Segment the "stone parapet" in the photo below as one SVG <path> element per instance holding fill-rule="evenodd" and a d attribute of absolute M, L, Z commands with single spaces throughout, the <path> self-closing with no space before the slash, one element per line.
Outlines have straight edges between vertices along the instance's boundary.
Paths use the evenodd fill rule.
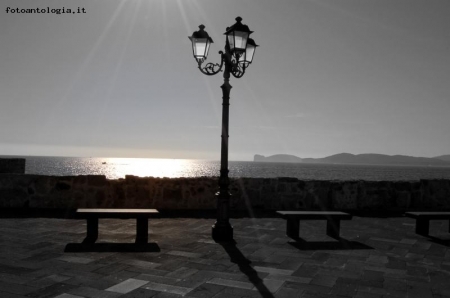
<path fill-rule="evenodd" d="M 57 208 L 61 209 L 88 208 L 155 208 L 163 210 L 175 210 L 215 209 L 218 177 L 179 178 L 162 178 L 127 176 L 125 179 L 109 180 L 103 175 L 69 176 L 57 176 L 0 174 L 0 208 Z M 231 178 L 230 191 L 232 195 L 230 203 L 231 210 L 317 210 L 347 210 L 375 212 L 417 210 L 437 210 L 450 209 L 450 180 L 390 181 L 339 181 L 301 180 L 294 178 Z"/>
<path fill-rule="evenodd" d="M 24 174 L 25 172 L 25 166 L 26 160 L 23 158 L 0 158 L 0 173 L 7 173 Z"/>

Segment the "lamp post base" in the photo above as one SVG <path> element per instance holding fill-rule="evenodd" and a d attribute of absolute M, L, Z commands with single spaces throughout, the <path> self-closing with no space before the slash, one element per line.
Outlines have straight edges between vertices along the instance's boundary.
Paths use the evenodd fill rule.
<path fill-rule="evenodd" d="M 233 241 L 233 228 L 229 223 L 224 225 L 220 225 L 216 222 L 212 227 L 212 238 L 217 242 L 229 242 Z"/>

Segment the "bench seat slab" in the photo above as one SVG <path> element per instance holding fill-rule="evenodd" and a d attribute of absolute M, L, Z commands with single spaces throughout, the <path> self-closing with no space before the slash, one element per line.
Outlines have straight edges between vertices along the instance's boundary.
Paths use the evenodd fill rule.
<path fill-rule="evenodd" d="M 278 214 L 283 218 L 287 220 L 286 229 L 286 235 L 291 238 L 295 239 L 299 238 L 300 228 L 300 220 L 327 220 L 327 235 L 333 238 L 338 239 L 340 238 L 340 220 L 350 220 L 352 217 L 352 215 L 347 213 L 336 211 L 277 211 Z"/>
<path fill-rule="evenodd" d="M 426 211 L 428 212 L 405 212 L 405 216 L 412 218 L 426 218 L 436 220 L 450 219 L 450 212 L 435 212 L 429 211 L 431 212 Z"/>
<path fill-rule="evenodd" d="M 87 243 L 93 243 L 97 240 L 98 236 L 98 222 L 99 218 L 107 218 L 130 219 L 136 219 L 136 243 L 148 243 L 148 218 L 159 213 L 156 209 L 102 209 L 90 208 L 88 209 L 77 209 L 76 213 L 78 217 L 83 218 L 87 220 L 87 238 L 82 242 Z"/>
<path fill-rule="evenodd" d="M 277 211 L 277 215 L 278 214 L 283 218 L 288 219 L 286 218 L 293 217 L 298 218 L 302 220 L 319 220 L 332 218 L 333 219 L 348 220 L 352 219 L 352 215 L 350 214 L 338 211 Z"/>
<path fill-rule="evenodd" d="M 96 218 L 112 218 L 129 219 L 143 217 L 151 217 L 159 214 L 158 210 L 154 209 L 108 209 L 88 208 L 84 209 L 83 208 L 75 210 L 78 217 L 83 218 L 95 217 Z"/>
<path fill-rule="evenodd" d="M 416 219 L 416 224 L 415 231 L 417 234 L 426 236 L 429 235 L 429 221 L 432 220 L 449 220 L 449 234 L 450 232 L 450 212 L 406 212 L 404 216 Z"/>

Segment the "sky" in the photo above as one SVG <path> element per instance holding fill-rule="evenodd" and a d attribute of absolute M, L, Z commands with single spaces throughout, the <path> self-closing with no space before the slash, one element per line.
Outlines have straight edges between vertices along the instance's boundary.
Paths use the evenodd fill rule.
<path fill-rule="evenodd" d="M 253 160 L 254 155 L 292 154 L 304 158 L 318 158 L 344 152 L 359 154 L 363 153 L 396 154 L 426 157 L 450 154 L 450 0 L 126 0 L 1 0 L 0 5 L 0 155 L 167 158 L 220 160 L 220 154 L 223 75 L 205 76 L 198 69 L 188 37 L 202 24 L 213 40 L 207 62 L 220 63 L 219 51 L 224 49 L 226 28 L 234 24 L 239 15 L 254 33 L 250 35 L 258 45 L 253 62 L 241 79 L 231 78 L 229 160 Z M 12 13 L 17 9 L 70 9 L 80 13 Z"/>

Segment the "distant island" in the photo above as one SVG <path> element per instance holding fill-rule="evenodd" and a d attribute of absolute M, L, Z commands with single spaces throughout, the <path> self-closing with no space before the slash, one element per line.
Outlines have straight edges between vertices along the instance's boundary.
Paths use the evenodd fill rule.
<path fill-rule="evenodd" d="M 266 157 L 261 155 L 255 155 L 254 157 L 254 161 L 259 162 L 282 162 L 295 163 L 299 163 L 303 162 L 303 160 L 297 156 L 284 154 L 277 154 L 279 155 L 274 155 Z"/>
<path fill-rule="evenodd" d="M 316 163 L 339 164 L 356 164 L 379 165 L 409 165 L 432 166 L 450 166 L 450 155 L 444 155 L 431 158 L 400 155 L 367 154 L 358 154 L 356 155 L 348 153 L 341 153 L 322 158 L 301 158 L 293 155 L 283 154 L 279 154 L 265 157 L 265 156 L 256 154 L 254 157 L 254 162 L 272 162 L 295 163 Z"/>
<path fill-rule="evenodd" d="M 450 163 L 450 154 L 448 155 L 443 155 L 435 157 L 433 158 L 442 160 L 446 161 L 449 161 Z"/>

